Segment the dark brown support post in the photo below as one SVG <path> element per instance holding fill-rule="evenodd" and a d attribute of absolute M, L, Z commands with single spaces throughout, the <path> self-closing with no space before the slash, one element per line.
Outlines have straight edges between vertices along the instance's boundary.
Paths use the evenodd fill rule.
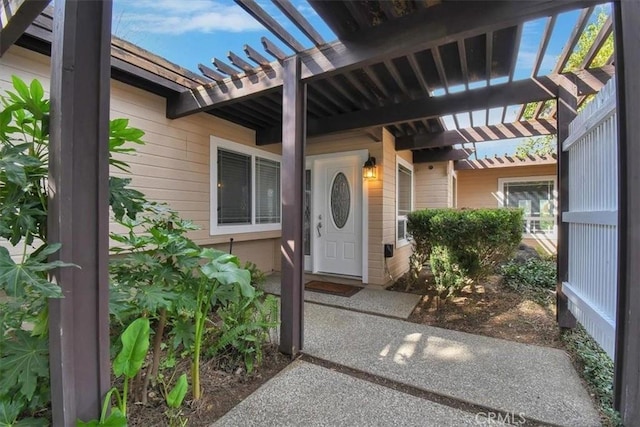
<path fill-rule="evenodd" d="M 304 262 L 303 243 L 303 209 L 306 131 L 306 86 L 301 81 L 301 63 L 299 57 L 295 56 L 284 61 L 283 90 L 283 129 L 282 152 L 282 234 L 281 241 L 282 263 L 281 269 L 282 277 L 280 352 L 293 356 L 302 350 L 303 343 L 304 292 L 303 287 Z"/>
<path fill-rule="evenodd" d="M 87 420 L 99 417 L 102 398 L 110 385 L 109 364 L 108 265 L 109 173 L 108 153 L 110 78 L 111 0 L 56 0 L 51 61 L 51 113 L 49 183 L 51 190 L 49 206 L 48 241 L 62 243 L 62 249 L 53 257 L 77 264 L 81 268 L 64 268 L 55 272 L 55 278 L 62 288 L 65 298 L 52 300 L 49 307 L 50 359 L 53 426 L 75 426 L 77 419 Z"/>
<path fill-rule="evenodd" d="M 640 170 L 637 165 L 640 161 L 640 121 L 637 116 L 640 109 L 640 80 L 636 77 L 640 66 L 640 26 L 640 3 L 636 1 L 620 1 L 614 3 L 616 51 L 617 89 L 618 99 L 617 112 L 618 116 L 619 170 L 619 250 L 618 291 L 614 388 L 614 406 L 620 412 L 624 426 L 637 426 L 640 419 L 640 327 Z"/>
<path fill-rule="evenodd" d="M 562 150 L 562 145 L 569 135 L 569 125 L 577 115 L 577 86 L 568 81 L 558 86 L 557 108 L 557 125 L 558 129 L 557 142 L 557 168 L 558 208 L 557 263 L 558 277 L 557 288 L 557 323 L 562 328 L 574 328 L 577 320 L 569 310 L 567 297 L 562 291 L 562 283 L 568 281 L 568 255 L 569 243 L 568 238 L 569 224 L 562 222 L 562 213 L 569 210 L 569 174 L 568 167 L 569 153 Z"/>

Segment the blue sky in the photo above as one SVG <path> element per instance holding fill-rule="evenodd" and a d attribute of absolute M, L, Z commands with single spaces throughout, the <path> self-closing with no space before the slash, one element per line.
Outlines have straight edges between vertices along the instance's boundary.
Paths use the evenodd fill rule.
<path fill-rule="evenodd" d="M 230 50 L 244 58 L 243 47 L 247 43 L 263 54 L 260 38 L 265 35 L 287 53 L 294 53 L 231 0 L 114 0 L 113 19 L 113 33 L 192 71 L 198 72 L 196 64 L 201 63 L 210 66 L 212 58 L 218 58 L 227 62 L 227 54 Z M 546 19 L 540 19 L 525 23 L 514 79 L 528 78 L 531 74 Z M 551 71 L 579 15 L 579 11 L 563 13 L 558 18 L 539 74 L 544 75 Z M 335 36 L 328 27 L 305 0 L 293 0 L 293 4 L 316 28 L 327 41 L 336 40 Z M 302 43 L 308 48 L 313 44 L 287 19 L 271 1 L 262 0 L 258 3 Z M 477 143 L 478 157 L 509 154 L 514 152 L 519 140 Z M 460 127 L 469 127 L 474 122 L 479 123 L 487 113 L 483 111 L 457 115 Z M 489 114 L 489 124 L 500 123 L 503 109 L 492 109 Z M 513 121 L 518 110 L 517 105 L 507 108 L 506 122 Z M 454 128 L 453 117 L 444 117 L 447 128 Z M 492 80 L 491 84 L 505 83 L 506 78 Z M 485 82 L 478 82 L 474 87 L 484 86 Z M 463 88 L 451 88 L 452 93 Z"/>

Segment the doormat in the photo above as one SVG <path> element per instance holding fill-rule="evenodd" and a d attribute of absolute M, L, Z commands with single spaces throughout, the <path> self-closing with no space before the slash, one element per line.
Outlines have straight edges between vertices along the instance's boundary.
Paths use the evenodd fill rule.
<path fill-rule="evenodd" d="M 354 286 L 335 283 L 322 281 L 318 281 L 314 280 L 306 283 L 305 286 L 305 290 L 316 292 L 323 293 L 345 297 L 350 297 L 354 295 L 362 289 L 361 287 Z"/>

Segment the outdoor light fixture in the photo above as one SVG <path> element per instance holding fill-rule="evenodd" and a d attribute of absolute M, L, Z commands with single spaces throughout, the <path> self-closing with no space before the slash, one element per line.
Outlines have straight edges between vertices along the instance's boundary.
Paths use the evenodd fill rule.
<path fill-rule="evenodd" d="M 369 180 L 375 180 L 377 177 L 377 173 L 376 162 L 375 157 L 371 157 L 369 154 L 368 160 L 364 163 L 363 170 L 363 175 L 364 179 Z"/>

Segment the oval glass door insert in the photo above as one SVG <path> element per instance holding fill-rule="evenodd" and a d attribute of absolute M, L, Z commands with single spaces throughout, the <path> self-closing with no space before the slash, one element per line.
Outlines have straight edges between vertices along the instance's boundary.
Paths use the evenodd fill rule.
<path fill-rule="evenodd" d="M 350 190 L 347 178 L 341 171 L 334 178 L 331 188 L 331 212 L 334 223 L 338 229 L 342 229 L 345 225 L 349 216 L 350 208 Z"/>

